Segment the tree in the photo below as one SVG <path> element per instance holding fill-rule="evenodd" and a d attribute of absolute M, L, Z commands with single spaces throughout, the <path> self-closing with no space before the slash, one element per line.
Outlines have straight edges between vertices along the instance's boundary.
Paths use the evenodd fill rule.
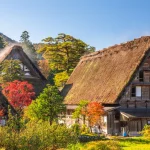
<path fill-rule="evenodd" d="M 79 119 L 80 116 L 84 117 L 83 118 L 83 124 L 85 124 L 85 120 L 86 116 L 87 108 L 86 108 L 89 102 L 86 100 L 81 100 L 78 106 L 73 113 L 73 118 L 78 119 Z"/>
<path fill-rule="evenodd" d="M 51 126 L 53 122 L 56 118 L 57 120 L 58 114 L 59 114 L 65 110 L 65 105 L 61 102 L 63 102 L 63 98 L 59 95 L 59 92 L 56 86 L 52 86 L 48 85 L 47 86 L 35 101 L 32 101 L 31 105 L 28 108 L 26 112 L 27 116 L 31 119 L 34 119 L 47 121 L 51 122 L 50 123 Z"/>
<path fill-rule="evenodd" d="M 29 37 L 30 37 L 28 32 L 27 31 L 23 31 L 20 37 L 20 41 L 24 43 L 28 43 L 29 41 Z"/>
<path fill-rule="evenodd" d="M 101 123 L 99 122 L 100 120 L 100 115 L 101 117 L 104 113 L 104 109 L 101 103 L 97 102 L 90 102 L 87 106 L 86 116 L 88 117 L 88 122 L 89 120 L 90 126 L 92 126 L 96 124 L 97 123 Z"/>
<path fill-rule="evenodd" d="M 7 98 L 10 103 L 16 110 L 21 111 L 22 111 L 25 106 L 29 106 L 31 104 L 32 100 L 35 96 L 35 92 L 33 90 L 33 86 L 26 81 L 20 81 L 16 80 L 12 82 L 9 82 L 6 87 L 3 88 L 2 92 Z"/>
<path fill-rule="evenodd" d="M 6 44 L 2 36 L 0 36 L 0 48 L 4 48 L 6 45 Z"/>
<path fill-rule="evenodd" d="M 6 84 L 4 83 L 9 82 L 11 82 L 15 80 L 21 80 L 23 75 L 23 74 L 20 64 L 21 62 L 18 60 L 14 60 L 10 59 L 12 60 L 5 60 L 1 63 L 0 64 L 0 83 Z"/>
<path fill-rule="evenodd" d="M 38 51 L 41 53 L 43 53 L 43 57 L 48 60 L 49 60 L 50 66 L 51 69 L 57 73 L 64 71 L 65 71 L 69 74 L 71 73 L 79 61 L 80 57 L 86 53 L 89 53 L 94 51 L 96 49 L 93 47 L 91 47 L 79 39 L 77 39 L 72 36 L 61 33 L 55 38 L 49 37 L 43 40 L 46 43 L 44 47 L 43 47 Z"/>
<path fill-rule="evenodd" d="M 0 117 L 4 116 L 4 109 L 0 109 Z"/>
<path fill-rule="evenodd" d="M 40 60 L 38 61 L 38 65 L 40 69 L 40 70 L 45 77 L 48 78 L 50 74 L 50 68 L 48 60 Z"/>
<path fill-rule="evenodd" d="M 69 77 L 66 71 L 62 71 L 64 72 L 57 73 L 54 78 L 55 84 L 57 87 L 63 87 L 68 79 Z"/>
<path fill-rule="evenodd" d="M 37 56 L 35 49 L 32 43 L 29 39 L 30 37 L 28 32 L 27 31 L 23 31 L 20 37 L 20 40 L 22 44 L 23 49 L 30 59 L 36 64 Z"/>

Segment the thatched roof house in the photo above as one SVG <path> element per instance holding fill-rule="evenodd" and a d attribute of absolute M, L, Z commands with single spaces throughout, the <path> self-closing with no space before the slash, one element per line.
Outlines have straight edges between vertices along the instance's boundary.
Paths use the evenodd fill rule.
<path fill-rule="evenodd" d="M 113 46 L 106 49 L 89 54 L 90 55 L 83 56 L 65 86 L 61 94 L 65 97 L 64 100 L 65 104 L 78 104 L 80 100 L 98 101 L 103 103 L 110 104 L 116 103 L 119 97 L 125 88 L 131 81 L 137 70 L 143 61 L 150 51 L 150 37 L 142 37 L 123 44 Z"/>
<path fill-rule="evenodd" d="M 3 49 L 0 49 L 0 62 L 1 64 L 4 60 L 15 59 L 20 60 L 21 64 L 20 63 L 23 73 L 24 73 L 23 78 L 23 80 L 25 80 L 32 84 L 34 88 L 36 95 L 37 96 L 43 89 L 47 83 L 47 80 L 36 66 L 29 58 L 23 50 L 21 46 L 17 45 L 12 45 L 14 46 L 9 46 Z M 6 110 L 9 103 L 7 100 L 0 91 L 0 108 L 3 107 L 4 107 Z M 16 112 L 13 109 L 12 107 L 13 112 Z"/>
<path fill-rule="evenodd" d="M 67 106 L 67 113 L 70 115 L 77 106 L 81 100 L 96 101 L 101 102 L 105 106 L 106 114 L 104 121 L 105 121 L 106 125 L 104 128 L 107 134 L 119 134 L 124 131 L 129 131 L 132 136 L 134 131 L 137 136 L 138 132 L 142 130 L 145 124 L 150 124 L 150 60 L 150 36 L 146 36 L 123 44 L 113 46 L 100 51 L 98 51 L 82 57 L 80 61 L 71 75 L 64 88 L 61 93 L 64 97 L 64 102 Z"/>
<path fill-rule="evenodd" d="M 21 61 L 21 66 L 23 70 L 24 74 L 23 78 L 28 81 L 32 83 L 34 87 L 35 91 L 37 95 L 42 91 L 45 86 L 46 82 L 47 84 L 47 80 L 44 76 L 36 66 L 29 58 L 23 50 L 21 46 L 17 45 L 12 45 L 14 46 L 10 46 L 5 48 L 1 50 L 0 51 L 0 63 L 7 59 L 7 60 L 12 59 L 17 59 Z"/>

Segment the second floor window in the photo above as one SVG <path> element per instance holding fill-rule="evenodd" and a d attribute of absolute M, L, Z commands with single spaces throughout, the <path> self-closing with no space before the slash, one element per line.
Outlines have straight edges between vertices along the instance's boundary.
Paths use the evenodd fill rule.
<path fill-rule="evenodd" d="M 142 82 L 144 81 L 144 75 L 143 71 L 140 71 L 139 74 L 139 81 Z"/>
<path fill-rule="evenodd" d="M 142 93 L 141 90 L 141 86 L 133 86 L 131 90 L 131 96 L 134 97 L 141 97 Z"/>

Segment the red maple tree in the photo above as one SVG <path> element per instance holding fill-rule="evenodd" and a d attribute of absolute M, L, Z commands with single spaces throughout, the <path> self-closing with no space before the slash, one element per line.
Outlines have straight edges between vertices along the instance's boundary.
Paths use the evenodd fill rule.
<path fill-rule="evenodd" d="M 18 110 L 22 110 L 25 106 L 27 106 L 31 104 L 33 97 L 34 99 L 35 94 L 32 84 L 31 84 L 26 81 L 20 81 L 16 80 L 12 82 L 10 82 L 3 88 L 2 92 L 8 100 L 13 107 Z"/>
<path fill-rule="evenodd" d="M 0 117 L 4 116 L 4 109 L 1 109 L 0 112 Z"/>
<path fill-rule="evenodd" d="M 88 102 L 86 113 L 86 117 L 87 115 L 90 125 L 91 126 L 92 126 L 99 122 L 100 120 L 100 115 L 101 117 L 104 113 L 104 109 L 101 103 L 95 102 L 90 102 L 89 104 Z"/>

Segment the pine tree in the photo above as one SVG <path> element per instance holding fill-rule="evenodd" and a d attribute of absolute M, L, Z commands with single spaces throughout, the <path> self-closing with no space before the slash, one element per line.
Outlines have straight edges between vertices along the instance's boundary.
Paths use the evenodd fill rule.
<path fill-rule="evenodd" d="M 6 44 L 2 36 L 0 36 L 0 48 L 4 48 L 6 45 Z"/>
<path fill-rule="evenodd" d="M 21 40 L 22 46 L 24 51 L 32 61 L 36 64 L 37 59 L 37 55 L 34 47 L 32 43 L 29 39 L 30 37 L 28 32 L 27 31 L 23 31 L 20 37 L 20 42 Z"/>

